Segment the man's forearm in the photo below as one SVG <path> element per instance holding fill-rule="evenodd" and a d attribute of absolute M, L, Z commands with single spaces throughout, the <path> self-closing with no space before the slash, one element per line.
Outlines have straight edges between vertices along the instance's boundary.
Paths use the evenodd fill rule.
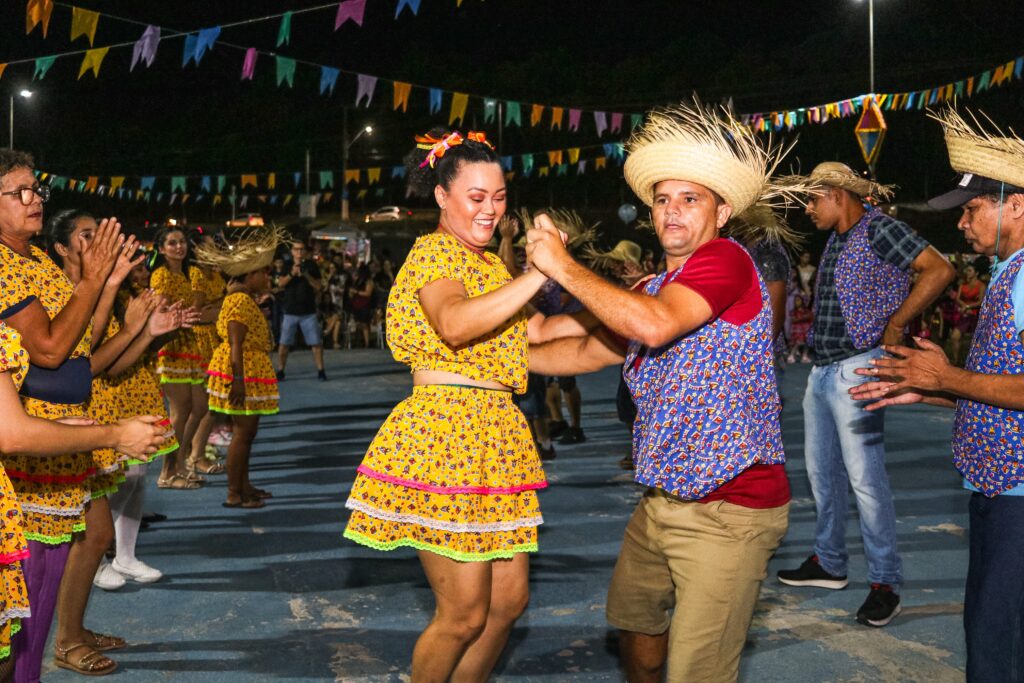
<path fill-rule="evenodd" d="M 607 281 L 576 262 L 572 260 L 554 278 L 608 328 L 627 339 L 643 339 L 645 334 L 660 321 L 651 320 L 651 296 L 623 289 Z"/>
<path fill-rule="evenodd" d="M 591 334 L 583 337 L 569 337 L 529 347 L 529 372 L 552 376 L 567 376 L 594 372 L 608 366 L 621 363 L 625 357 L 611 342 L 600 335 Z"/>
<path fill-rule="evenodd" d="M 996 374 L 985 374 L 973 372 L 951 365 L 941 376 L 941 391 L 954 396 L 1010 410 L 1024 410 L 1024 375 Z"/>
<path fill-rule="evenodd" d="M 905 328 L 911 321 L 922 313 L 925 308 L 939 297 L 945 289 L 950 280 L 947 269 L 928 269 L 922 272 L 903 303 L 890 317 L 889 324 L 900 329 Z"/>

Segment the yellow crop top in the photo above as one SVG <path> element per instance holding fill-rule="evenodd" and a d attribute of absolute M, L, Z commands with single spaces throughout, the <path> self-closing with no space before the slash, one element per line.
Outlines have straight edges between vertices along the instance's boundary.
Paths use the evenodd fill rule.
<path fill-rule="evenodd" d="M 447 233 L 435 232 L 418 238 L 397 276 L 388 299 L 386 325 L 388 343 L 396 360 L 410 366 L 412 370 L 436 370 L 457 373 L 475 380 L 499 382 L 522 394 L 527 389 L 528 353 L 525 312 L 521 311 L 493 331 L 459 347 L 452 347 L 444 341 L 430 323 L 419 301 L 418 291 L 431 282 L 444 279 L 461 282 L 470 297 L 480 296 L 511 282 L 511 277 L 500 259 L 495 254 L 474 252 Z"/>

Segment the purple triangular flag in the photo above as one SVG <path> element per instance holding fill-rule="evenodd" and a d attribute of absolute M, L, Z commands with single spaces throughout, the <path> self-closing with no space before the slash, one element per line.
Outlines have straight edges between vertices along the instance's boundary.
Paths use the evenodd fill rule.
<path fill-rule="evenodd" d="M 150 25 L 145 30 L 139 40 L 135 43 L 130 67 L 130 71 L 133 70 L 140 59 L 146 62 L 147 67 L 152 66 L 157 50 L 160 38 L 160 29 L 158 26 Z"/>
<path fill-rule="evenodd" d="M 252 80 L 254 75 L 254 71 L 258 54 L 256 48 L 247 48 L 243 64 L 241 79 L 244 80 Z"/>
<path fill-rule="evenodd" d="M 335 31 L 346 21 L 350 20 L 362 27 L 365 10 L 366 0 L 345 0 L 339 3 L 335 21 Z"/>
<path fill-rule="evenodd" d="M 357 95 L 355 102 L 356 106 L 358 106 L 362 98 L 366 96 L 366 106 L 369 107 L 371 103 L 378 77 L 358 73 L 357 78 L 358 82 Z"/>
<path fill-rule="evenodd" d="M 607 117 L 605 112 L 594 112 L 594 119 L 598 137 L 600 137 L 607 129 Z"/>

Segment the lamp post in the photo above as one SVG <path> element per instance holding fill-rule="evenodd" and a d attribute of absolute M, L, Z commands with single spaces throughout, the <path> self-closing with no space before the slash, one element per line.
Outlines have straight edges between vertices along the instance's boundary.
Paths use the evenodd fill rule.
<path fill-rule="evenodd" d="M 357 132 L 355 136 L 349 139 L 348 126 L 348 120 L 347 107 L 343 111 L 343 153 L 342 157 L 341 192 L 341 221 L 346 223 L 349 219 L 349 198 L 348 185 L 346 177 L 348 166 L 349 151 L 352 145 L 362 136 L 372 134 L 374 128 L 370 125 L 366 125 Z"/>
<path fill-rule="evenodd" d="M 869 67 L 870 89 L 869 94 L 875 94 L 875 78 L 874 49 L 874 27 L 873 0 L 868 0 L 869 13 Z"/>
<path fill-rule="evenodd" d="M 14 116 L 15 94 L 11 94 L 9 100 L 9 149 L 14 150 Z M 33 92 L 26 89 L 22 89 L 17 94 L 17 96 L 27 99 L 32 98 Z"/>

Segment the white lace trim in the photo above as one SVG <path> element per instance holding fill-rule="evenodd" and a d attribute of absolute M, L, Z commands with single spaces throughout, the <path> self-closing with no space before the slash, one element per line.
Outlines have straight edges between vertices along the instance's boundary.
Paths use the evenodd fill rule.
<path fill-rule="evenodd" d="M 272 394 L 274 395 L 256 396 L 246 396 L 245 401 L 258 401 L 279 400 L 279 394 Z M 208 388 L 207 393 L 213 396 L 223 399 L 229 399 L 229 393 L 217 392 Z"/>
<path fill-rule="evenodd" d="M 200 371 L 200 367 L 198 364 L 191 368 L 176 368 L 160 365 L 157 368 L 157 373 L 162 374 L 166 373 L 173 374 L 194 374 Z"/>
<path fill-rule="evenodd" d="M 355 501 L 350 498 L 346 503 L 346 508 L 362 512 L 372 517 L 394 522 L 415 524 L 437 530 L 462 533 L 471 532 L 488 532 L 511 531 L 526 527 L 536 527 L 543 523 L 543 516 L 528 517 L 507 521 L 488 523 L 459 523 L 443 521 L 411 514 L 401 514 L 379 509 L 360 501 Z"/>
<path fill-rule="evenodd" d="M 85 506 L 79 506 L 74 509 L 61 508 L 52 506 L 41 505 L 32 503 L 21 502 L 21 507 L 23 512 L 29 512 L 39 514 L 68 517 L 73 517 L 80 516 L 83 512 Z"/>
<path fill-rule="evenodd" d="M 16 618 L 23 619 L 31 618 L 31 610 L 28 608 L 12 608 L 0 614 L 0 624 L 4 624 Z"/>

